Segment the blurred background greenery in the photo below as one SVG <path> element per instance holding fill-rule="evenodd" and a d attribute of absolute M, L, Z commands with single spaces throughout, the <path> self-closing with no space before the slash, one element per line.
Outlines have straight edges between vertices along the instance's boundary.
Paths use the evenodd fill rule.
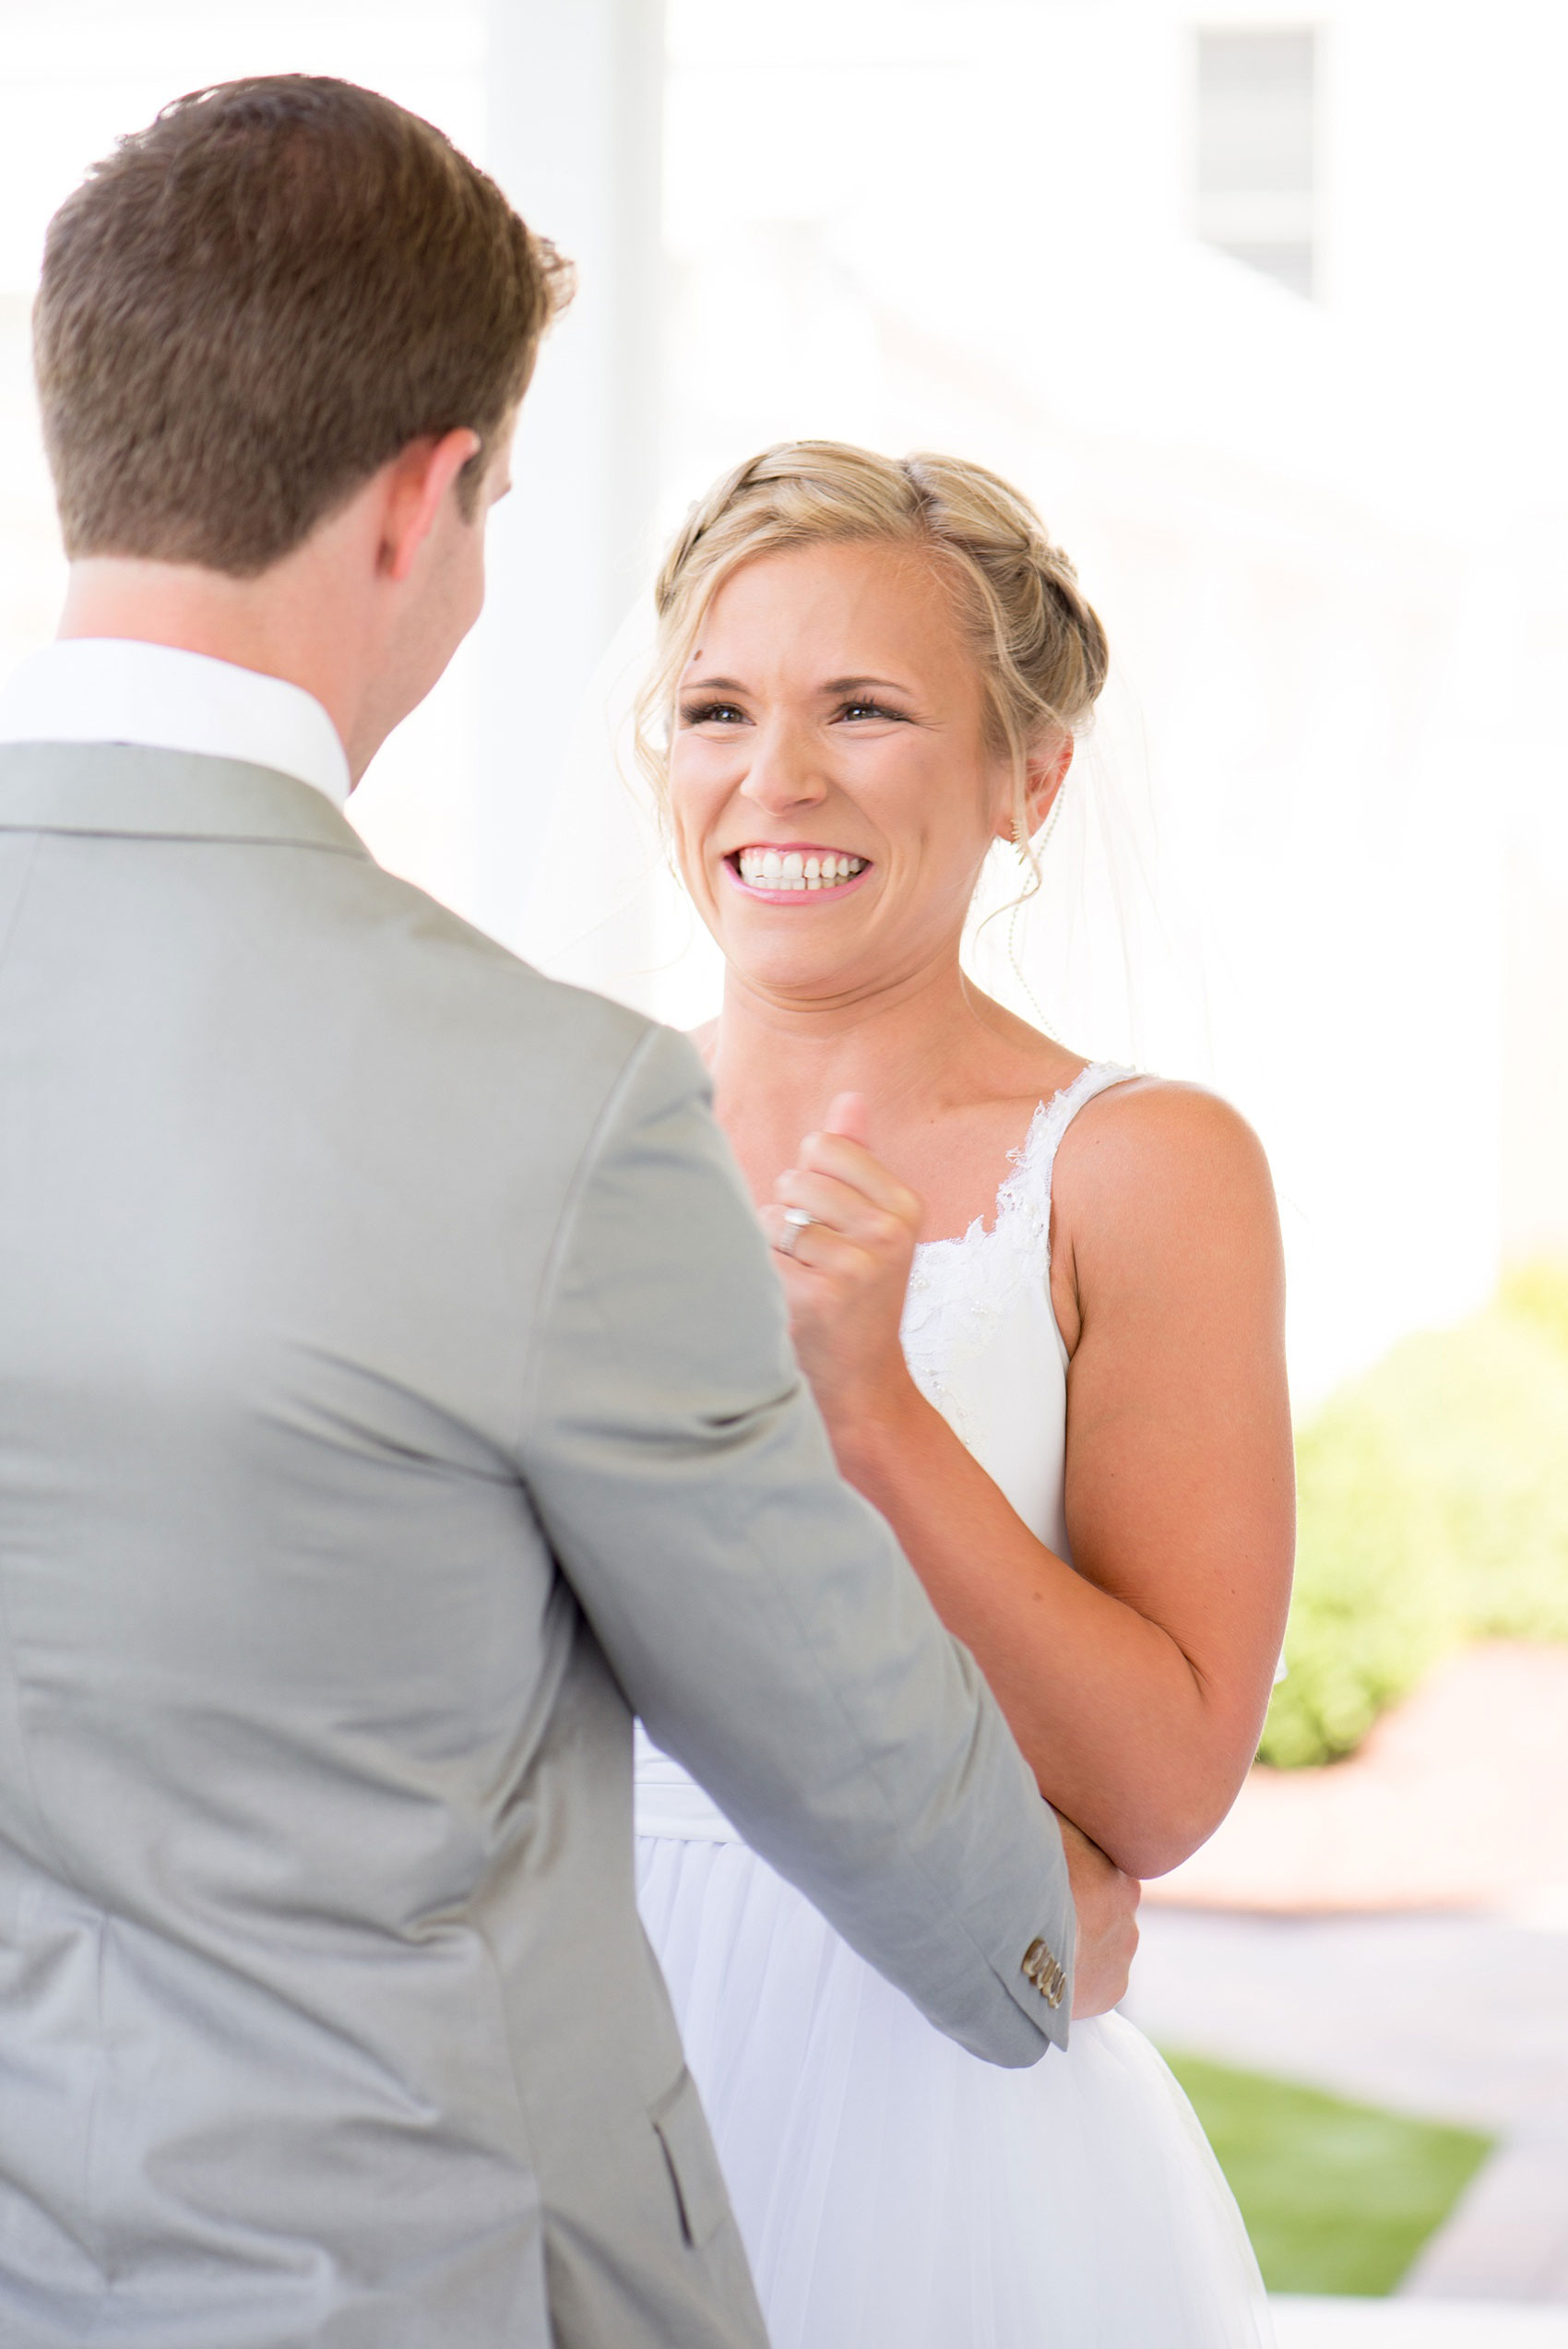
<path fill-rule="evenodd" d="M 1320 1764 L 1355 1751 L 1382 1711 L 1412 1689 L 1440 1658 L 1469 1638 L 1568 1640 L 1568 1262 L 1539 1261 L 1509 1273 L 1491 1306 L 1456 1328 L 1410 1337 L 1325 1406 L 1299 1434 L 1300 1531 L 1296 1584 L 1286 1643 L 1287 1676 L 1275 1690 L 1260 1747 L 1260 1759 L 1284 1769 Z"/>

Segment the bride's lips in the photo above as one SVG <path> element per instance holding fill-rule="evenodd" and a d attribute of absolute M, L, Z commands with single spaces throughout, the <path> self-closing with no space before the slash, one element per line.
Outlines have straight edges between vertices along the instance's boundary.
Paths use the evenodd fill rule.
<path fill-rule="evenodd" d="M 749 843 L 726 854 L 722 862 L 733 886 L 753 900 L 792 907 L 837 900 L 862 885 L 873 868 L 871 863 L 854 853 L 813 842 Z"/>

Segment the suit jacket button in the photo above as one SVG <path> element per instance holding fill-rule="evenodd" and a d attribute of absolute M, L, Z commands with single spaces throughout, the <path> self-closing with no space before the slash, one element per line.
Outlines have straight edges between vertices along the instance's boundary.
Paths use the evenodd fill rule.
<path fill-rule="evenodd" d="M 1026 1953 L 1021 1966 L 1026 1977 L 1053 2010 L 1061 2005 L 1066 1988 L 1066 1974 L 1042 1938 L 1037 1938 Z"/>

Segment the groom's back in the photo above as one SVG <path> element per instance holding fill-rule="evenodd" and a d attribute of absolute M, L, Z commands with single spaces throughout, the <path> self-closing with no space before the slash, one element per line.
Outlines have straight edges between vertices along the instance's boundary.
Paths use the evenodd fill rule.
<path fill-rule="evenodd" d="M 537 2116 L 563 2094 L 561 2054 L 589 2100 L 648 2108 L 680 2060 L 630 1921 L 624 1708 L 538 1532 L 514 1461 L 535 1294 L 593 1122 L 643 1029 L 629 1014 L 545 984 L 374 866 L 308 786 L 239 767 L 124 749 L 0 750 L 0 1990 L 6 2069 L 0 2193 L 0 2338 L 75 2341 L 112 2320 L 115 2338 L 172 2349 L 301 2342 L 416 2343 L 547 2339 Z M 221 830 L 193 838 L 188 808 L 206 791 Z M 601 2048 L 566 2048 L 588 2016 Z"/>

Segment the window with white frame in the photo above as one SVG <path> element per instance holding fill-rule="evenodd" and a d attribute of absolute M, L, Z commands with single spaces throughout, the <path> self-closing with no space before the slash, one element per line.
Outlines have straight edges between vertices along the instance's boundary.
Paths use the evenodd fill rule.
<path fill-rule="evenodd" d="M 1317 272 L 1315 246 L 1317 33 L 1312 27 L 1277 27 L 1200 30 L 1197 36 L 1196 198 L 1198 233 L 1205 241 L 1263 272 L 1300 296 L 1313 297 Z"/>

